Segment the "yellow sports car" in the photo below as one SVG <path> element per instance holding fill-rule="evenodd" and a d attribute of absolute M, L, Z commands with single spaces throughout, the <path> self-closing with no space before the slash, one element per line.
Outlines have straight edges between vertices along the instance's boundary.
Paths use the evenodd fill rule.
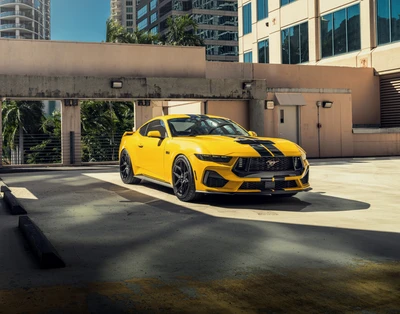
<path fill-rule="evenodd" d="M 261 193 L 269 195 L 292 196 L 298 192 L 310 190 L 309 177 L 309 164 L 304 150 L 296 144 L 287 140 L 275 138 L 258 137 L 254 132 L 248 131 L 230 119 L 216 116 L 206 115 L 181 114 L 156 117 L 147 122 L 136 131 L 125 132 L 121 140 L 119 152 L 120 175 L 123 182 L 129 184 L 138 184 L 143 179 L 173 188 L 175 195 L 182 201 L 193 201 L 200 195 L 204 193 Z"/>

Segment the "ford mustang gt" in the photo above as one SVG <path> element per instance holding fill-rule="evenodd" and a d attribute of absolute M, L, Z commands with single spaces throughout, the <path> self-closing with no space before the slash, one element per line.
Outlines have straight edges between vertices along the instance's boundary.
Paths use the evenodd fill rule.
<path fill-rule="evenodd" d="M 175 195 L 182 201 L 192 201 L 204 193 L 226 193 L 245 194 L 251 193 L 284 196 L 293 196 L 298 192 L 310 190 L 309 177 L 309 164 L 307 160 L 305 151 L 298 145 L 288 140 L 275 138 L 259 137 L 252 131 L 248 131 L 230 119 L 216 116 L 204 115 L 182 114 L 178 115 L 168 115 L 154 118 L 143 125 L 136 131 L 125 132 L 121 140 L 119 152 L 120 175 L 123 182 L 129 184 L 138 184 L 143 179 L 173 188 Z"/>

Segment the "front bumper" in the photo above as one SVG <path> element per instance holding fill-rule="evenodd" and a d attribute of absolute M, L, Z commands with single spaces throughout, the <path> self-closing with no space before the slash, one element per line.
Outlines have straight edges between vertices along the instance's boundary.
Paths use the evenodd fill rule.
<path fill-rule="evenodd" d="M 201 193 L 234 194 L 263 194 L 267 195 L 278 194 L 288 194 L 312 190 L 309 181 L 309 164 L 307 160 L 303 160 L 304 167 L 299 171 L 292 170 L 275 172 L 262 172 L 244 177 L 236 175 L 232 170 L 237 159 L 226 164 L 210 162 L 200 162 L 193 160 L 194 164 L 193 168 L 196 182 L 196 191 Z"/>

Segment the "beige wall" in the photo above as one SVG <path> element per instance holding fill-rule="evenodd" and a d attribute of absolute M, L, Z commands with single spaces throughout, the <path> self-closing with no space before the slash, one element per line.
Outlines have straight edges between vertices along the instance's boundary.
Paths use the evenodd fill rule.
<path fill-rule="evenodd" d="M 385 134 L 353 134 L 354 142 L 354 156 L 379 156 L 400 155 L 400 133 L 387 133 Z"/>
<path fill-rule="evenodd" d="M 192 77 L 201 78 L 205 77 L 205 47 L 186 47 L 151 45 L 135 45 L 104 43 L 86 43 L 28 40 L 20 40 L 0 39 L 0 74 L 15 74 L 45 76 L 74 76 L 121 77 L 125 76 L 136 77 Z"/>
<path fill-rule="evenodd" d="M 352 115 L 354 124 L 380 124 L 379 76 L 374 76 L 374 70 L 369 68 L 332 67 L 324 66 L 288 65 L 266 64 L 226 64 L 213 62 L 206 65 L 208 78 L 228 78 L 232 77 L 247 79 L 265 79 L 269 88 L 337 89 L 350 89 L 352 93 Z"/>
<path fill-rule="evenodd" d="M 246 101 L 217 101 L 209 100 L 207 103 L 207 114 L 220 116 L 229 118 L 243 126 L 244 128 L 248 129 L 249 127 L 248 102 Z"/>

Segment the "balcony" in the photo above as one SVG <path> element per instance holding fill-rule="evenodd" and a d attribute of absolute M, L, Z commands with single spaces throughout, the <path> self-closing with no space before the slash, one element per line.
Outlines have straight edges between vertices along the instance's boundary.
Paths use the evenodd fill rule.
<path fill-rule="evenodd" d="M 42 5 L 41 3 L 39 7 L 35 7 L 34 5 L 31 1 L 27 0 L 0 0 L 0 6 L 1 6 L 9 4 L 23 4 L 28 6 L 32 8 L 32 7 L 36 9 L 40 10 L 42 9 Z"/>
<path fill-rule="evenodd" d="M 18 24 L 14 23 L 12 24 L 4 24 L 0 25 L 0 32 L 1 30 L 12 29 L 18 29 L 25 30 L 34 31 L 33 27 L 32 25 L 24 24 Z"/>
<path fill-rule="evenodd" d="M 32 13 L 28 12 L 18 11 L 6 11 L 8 12 L 4 12 L 0 13 L 0 19 L 6 19 L 10 17 L 14 18 L 15 17 L 19 17 L 25 19 L 33 19 L 33 17 Z"/>

